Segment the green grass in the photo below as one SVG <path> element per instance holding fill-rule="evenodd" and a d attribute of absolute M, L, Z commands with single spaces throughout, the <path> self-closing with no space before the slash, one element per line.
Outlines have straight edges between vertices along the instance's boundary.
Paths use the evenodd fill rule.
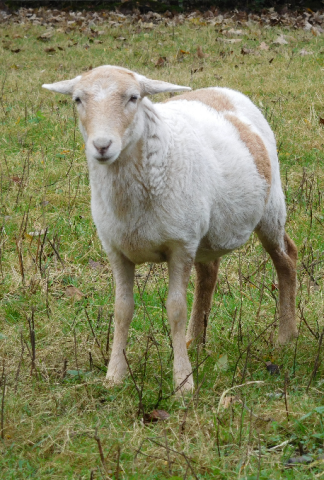
<path fill-rule="evenodd" d="M 87 34 L 76 29 L 69 34 L 56 30 L 47 45 L 36 39 L 46 29 L 40 26 L 8 25 L 1 29 L 0 125 L 1 160 L 0 307 L 1 397 L 3 428 L 0 445 L 2 478 L 8 479 L 192 479 L 314 479 L 323 477 L 324 411 L 323 351 L 319 351 L 319 364 L 313 379 L 312 375 L 323 328 L 323 201 L 324 187 L 323 126 L 318 119 L 324 117 L 323 87 L 324 39 L 300 30 L 262 28 L 255 24 L 245 26 L 241 44 L 227 44 L 216 39 L 223 37 L 217 29 L 197 20 L 173 27 L 162 24 L 149 31 L 128 23 L 119 28 L 99 27 L 105 32 L 90 44 Z M 190 351 L 197 390 L 192 396 L 180 398 L 173 394 L 172 373 L 172 352 L 166 315 L 167 275 L 165 265 L 144 265 L 137 269 L 135 292 L 136 310 L 130 332 L 127 356 L 142 397 L 143 408 L 139 413 L 139 396 L 130 375 L 121 386 L 106 390 L 103 383 L 114 328 L 107 337 L 114 301 L 112 272 L 97 236 L 90 213 L 90 194 L 84 148 L 71 99 L 43 91 L 40 84 L 73 77 L 87 68 L 109 63 L 134 69 L 148 76 L 196 88 L 219 84 L 244 92 L 261 108 L 275 131 L 288 210 L 287 230 L 299 248 L 298 275 L 297 320 L 300 330 L 298 341 L 280 349 L 274 344 L 277 332 L 277 296 L 275 271 L 255 236 L 240 250 L 223 259 L 208 329 L 207 345 Z M 142 425 L 142 412 L 149 413 L 156 407 L 171 414 L 167 421 Z M 312 457 L 312 463 L 286 467 L 286 461 L 302 452 Z M 280 46 L 271 43 L 281 32 L 289 36 L 289 44 Z M 264 365 L 267 360 L 280 366 L 280 375 L 271 375 Z M 33 317 L 35 334 L 35 365 L 32 369 L 31 331 Z M 78 298 L 66 296 L 69 285 L 78 288 L 84 296 Z M 219 404 L 223 392 L 233 387 L 225 396 L 233 398 L 227 408 Z M 188 307 L 193 303 L 193 277 L 188 290 Z M 195 52 L 200 44 L 208 56 L 200 60 Z M 164 68 L 154 67 L 160 56 L 168 58 Z M 255 49 L 256 54 L 241 55 L 242 46 Z M 269 52 L 257 49 L 262 40 L 271 46 Z M 29 234 L 47 229 L 46 238 Z M 57 49 L 52 55 L 43 51 L 51 45 Z M 300 57 L 303 47 L 314 54 Z M 99 444 L 103 449 L 104 463 L 100 459 Z M 100 262 L 94 269 L 88 261 Z M 21 47 L 19 54 L 10 52 Z"/>

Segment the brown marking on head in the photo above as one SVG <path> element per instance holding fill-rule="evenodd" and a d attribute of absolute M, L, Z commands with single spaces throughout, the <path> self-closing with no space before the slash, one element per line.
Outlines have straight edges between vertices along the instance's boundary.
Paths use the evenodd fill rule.
<path fill-rule="evenodd" d="M 253 158 L 259 173 L 265 179 L 268 184 L 268 195 L 269 195 L 271 183 L 271 164 L 269 156 L 266 148 L 260 136 L 256 133 L 251 130 L 249 126 L 240 120 L 239 118 L 232 114 L 228 113 L 229 114 L 225 114 L 225 118 L 232 123 L 232 124 L 237 130 L 240 136 L 241 140 L 245 143 L 251 154 Z"/>
<path fill-rule="evenodd" d="M 189 92 L 167 99 L 164 103 L 177 100 L 198 101 L 214 109 L 219 112 L 231 111 L 235 111 L 235 108 L 229 97 L 224 93 L 217 91 L 213 89 L 202 89 Z"/>

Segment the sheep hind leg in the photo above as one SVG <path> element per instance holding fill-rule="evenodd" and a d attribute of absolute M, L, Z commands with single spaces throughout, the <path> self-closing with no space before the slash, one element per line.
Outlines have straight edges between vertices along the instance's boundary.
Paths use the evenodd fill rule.
<path fill-rule="evenodd" d="M 284 231 L 283 238 L 280 242 L 276 243 L 272 241 L 260 230 L 256 232 L 265 249 L 269 254 L 273 262 L 278 276 L 279 288 L 279 327 L 278 344 L 285 344 L 298 335 L 295 316 L 296 291 L 297 281 L 296 271 L 297 255 L 297 248 L 295 244 Z"/>
<path fill-rule="evenodd" d="M 212 299 L 216 284 L 220 262 L 220 258 L 207 264 L 197 263 L 195 265 L 196 273 L 194 297 L 194 301 L 186 337 L 188 347 L 193 342 L 201 342 L 205 340 L 208 317 L 211 309 Z"/>

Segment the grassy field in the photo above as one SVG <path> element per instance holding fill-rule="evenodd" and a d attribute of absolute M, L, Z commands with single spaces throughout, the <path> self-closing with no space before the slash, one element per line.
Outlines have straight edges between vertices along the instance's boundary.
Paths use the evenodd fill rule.
<path fill-rule="evenodd" d="M 288 28 L 263 28 L 256 24 L 210 26 L 196 18 L 176 26 L 160 25 L 145 29 L 127 22 L 121 27 L 102 25 L 87 31 L 54 29 L 47 43 L 38 38 L 47 29 L 41 26 L 5 25 L 1 28 L 0 111 L 1 218 L 0 243 L 0 452 L 1 478 L 6 479 L 268 479 L 324 479 L 323 279 L 324 173 L 323 145 L 324 101 L 323 95 L 324 37 Z M 274 268 L 254 235 L 242 249 L 223 259 L 208 328 L 207 344 L 190 350 L 196 385 L 194 395 L 183 398 L 174 395 L 172 380 L 172 351 L 166 314 L 167 276 L 166 265 L 143 265 L 137 269 L 135 292 L 136 310 L 129 337 L 128 358 L 133 374 L 120 386 L 107 391 L 103 384 L 113 333 L 114 288 L 110 267 L 100 244 L 90 213 L 90 193 L 83 141 L 78 131 L 75 111 L 70 99 L 41 90 L 41 84 L 69 78 L 92 67 L 107 63 L 125 66 L 151 77 L 197 88 L 216 85 L 237 89 L 248 95 L 265 114 L 276 135 L 288 213 L 287 230 L 299 248 L 297 311 L 299 338 L 287 347 L 276 347 L 278 295 Z M 149 421 L 155 408 L 169 413 L 167 420 Z M 193 302 L 193 277 L 188 290 L 188 306 Z M 243 30 L 241 34 L 227 33 L 230 28 Z M 280 36 L 288 43 L 273 43 Z"/>

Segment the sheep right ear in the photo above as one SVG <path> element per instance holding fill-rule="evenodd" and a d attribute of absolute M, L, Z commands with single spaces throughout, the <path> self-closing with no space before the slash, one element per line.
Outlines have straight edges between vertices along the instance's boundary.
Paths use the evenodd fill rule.
<path fill-rule="evenodd" d="M 135 74 L 141 86 L 142 95 L 151 95 L 159 93 L 168 92 L 173 92 L 190 91 L 191 89 L 190 87 L 177 85 L 162 81 L 157 80 L 153 80 L 141 75 Z"/>
<path fill-rule="evenodd" d="M 78 76 L 73 79 L 59 82 L 58 82 L 51 84 L 43 84 L 42 87 L 51 91 L 68 95 L 72 95 L 74 87 L 78 83 L 82 76 Z"/>

